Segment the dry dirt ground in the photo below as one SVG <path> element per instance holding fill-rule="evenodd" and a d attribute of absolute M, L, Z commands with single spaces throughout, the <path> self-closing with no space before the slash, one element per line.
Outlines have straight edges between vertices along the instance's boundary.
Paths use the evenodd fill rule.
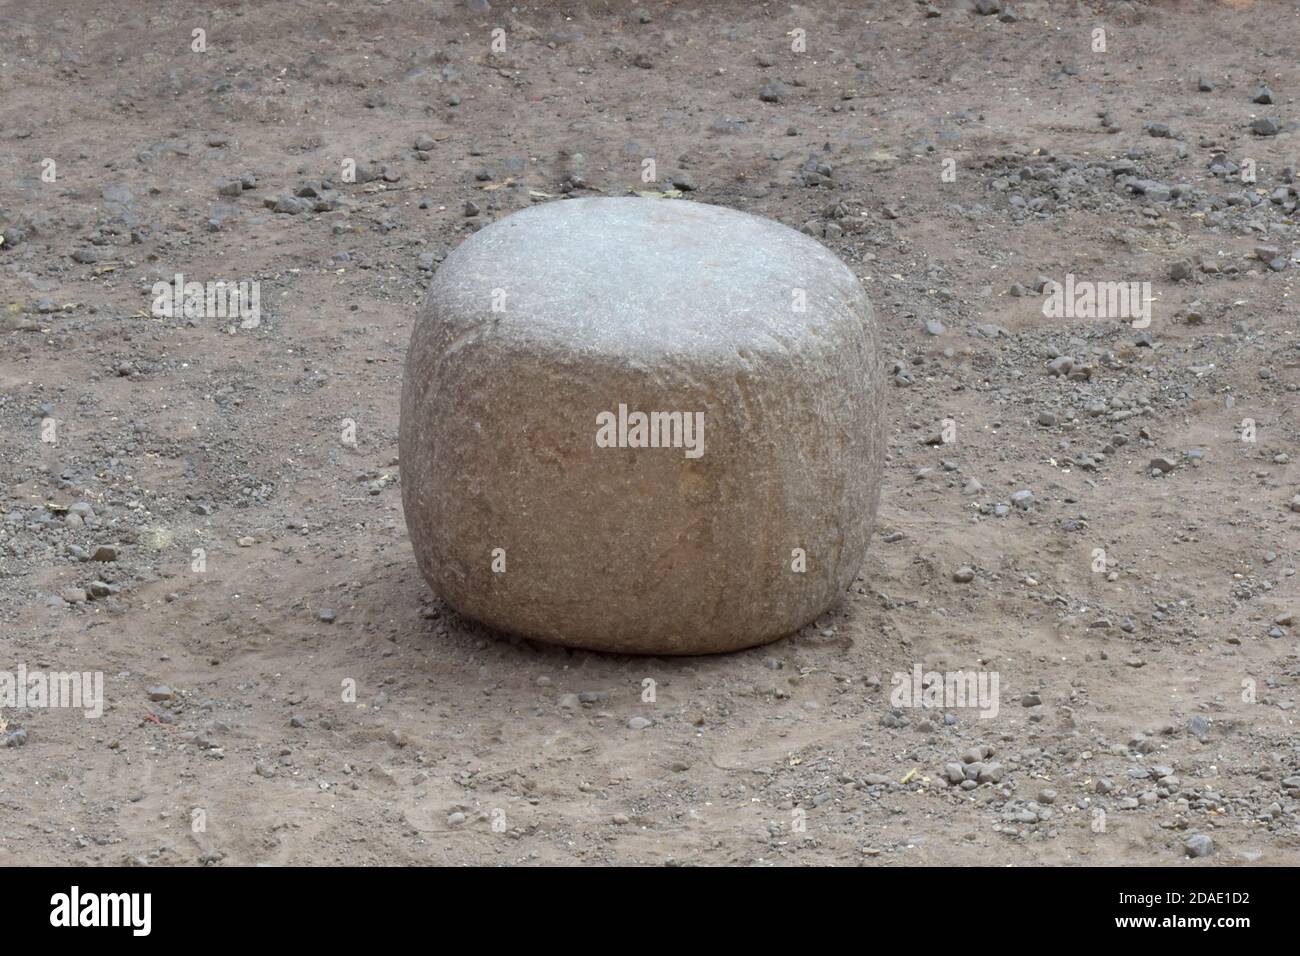
<path fill-rule="evenodd" d="M 966 1 L 822 2 L 465 3 L 386 0 L 151 4 L 2 0 L 0 25 L 0 669 L 102 671 L 105 714 L 0 706 L 0 864 L 1148 864 L 1202 866 L 1300 863 L 1300 749 L 1296 737 L 1300 452 L 1295 156 L 1300 152 L 1300 12 L 1295 3 L 1016 3 L 1013 16 L 978 15 Z M 823 621 L 768 647 L 715 658 L 647 659 L 572 652 L 488 632 L 439 603 L 417 574 L 400 509 L 396 435 L 404 346 L 431 270 L 474 229 L 531 203 L 660 189 L 662 202 L 723 203 L 814 232 L 861 276 L 886 328 L 890 427 L 879 530 L 856 585 Z M 1144 335 L 1124 317 L 1045 317 L 1037 284 L 1071 273 L 1085 280 L 1151 282 L 1152 320 Z M 261 324 L 153 315 L 151 287 L 179 273 L 196 281 L 258 281 Z M 1001 710 L 894 708 L 891 677 L 916 667 L 998 673 Z M 966 788 L 945 778 L 964 753 L 987 770 Z M 1214 852 L 1193 859 L 1189 837 L 1210 837 Z"/>

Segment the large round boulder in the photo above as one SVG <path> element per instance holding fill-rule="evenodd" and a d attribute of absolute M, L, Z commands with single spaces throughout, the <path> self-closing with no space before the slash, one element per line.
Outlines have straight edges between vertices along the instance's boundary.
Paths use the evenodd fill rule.
<path fill-rule="evenodd" d="M 417 563 L 434 591 L 460 612 L 499 629 L 586 649 L 649 654 L 696 654 L 736 650 L 786 636 L 836 603 L 858 574 L 872 532 L 882 467 L 884 386 L 875 317 L 857 277 L 824 245 L 773 221 L 715 206 L 666 199 L 594 198 L 545 203 L 507 216 L 466 239 L 439 267 L 413 331 L 406 362 L 400 427 L 402 501 Z"/>

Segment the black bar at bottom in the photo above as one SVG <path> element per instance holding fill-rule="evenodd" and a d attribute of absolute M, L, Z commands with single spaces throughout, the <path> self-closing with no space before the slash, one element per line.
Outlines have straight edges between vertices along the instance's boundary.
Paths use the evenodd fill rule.
<path fill-rule="evenodd" d="M 804 869 L 719 872 L 715 869 L 625 870 L 612 874 L 593 867 L 542 876 L 529 869 L 308 869 L 304 868 L 108 869 L 10 869 L 5 880 L 6 943 L 16 948 L 29 935 L 51 939 L 74 932 L 126 941 L 196 942 L 341 943 L 350 925 L 392 933 L 474 926 L 533 934 L 531 940 L 576 919 L 564 935 L 605 920 L 625 920 L 654 934 L 656 926 L 704 924 L 702 931 L 762 937 L 815 924 L 846 927 L 858 919 L 881 919 L 943 936 L 945 923 L 959 935 L 967 917 L 1022 933 L 1041 930 L 1078 941 L 1198 934 L 1225 945 L 1259 930 L 1278 934 L 1291 925 L 1294 871 L 1199 867 L 1087 869 L 865 868 L 852 873 Z"/>

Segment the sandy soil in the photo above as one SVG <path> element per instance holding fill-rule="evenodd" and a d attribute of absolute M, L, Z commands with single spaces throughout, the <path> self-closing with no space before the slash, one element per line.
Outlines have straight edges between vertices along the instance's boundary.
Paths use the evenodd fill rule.
<path fill-rule="evenodd" d="M 0 667 L 103 672 L 104 716 L 63 709 L 0 710 L 0 863 L 283 864 L 1298 864 L 1300 856 L 1300 752 L 1296 732 L 1300 407 L 1294 166 L 1299 147 L 1300 13 L 1294 3 L 1017 3 L 1012 21 L 937 0 L 938 18 L 916 3 L 495 3 L 488 13 L 450 2 L 120 3 L 2 0 L 0 17 Z M 572 187 L 580 195 L 693 187 L 652 201 L 721 203 L 815 232 L 862 277 L 886 328 L 892 421 L 879 531 L 855 588 L 818 624 L 769 647 L 717 658 L 642 659 L 566 651 L 490 633 L 441 605 L 416 573 L 397 486 L 397 416 L 405 343 L 431 269 L 475 228 Z M 1046 318 L 1036 279 L 1151 282 L 1150 346 L 1121 318 Z M 174 277 L 260 282 L 261 325 L 151 315 L 152 285 Z M 893 708 L 891 676 L 914 669 L 997 672 L 1001 710 Z M 968 790 L 946 783 L 946 765 L 968 756 L 1000 766 Z M 324 200 L 292 215 L 265 206 L 311 182 Z M 1210 166 L 1256 161 L 1256 183 Z M 1214 853 L 1191 860 L 1186 840 L 1209 835 Z M 225 197 L 217 190 L 248 172 L 257 187 Z M 347 158 L 376 178 L 344 182 Z M 644 158 L 656 159 L 658 185 L 641 182 Z M 1074 358 L 1075 375 L 1048 369 L 1061 354 Z M 356 422 L 356 446 L 340 442 L 343 419 Z M 1277 135 L 1251 132 L 1258 118 L 1276 118 Z M 951 418 L 956 441 L 927 443 Z M 1132 178 L 1181 188 L 1134 192 Z M 85 560 L 107 543 L 116 560 Z"/>

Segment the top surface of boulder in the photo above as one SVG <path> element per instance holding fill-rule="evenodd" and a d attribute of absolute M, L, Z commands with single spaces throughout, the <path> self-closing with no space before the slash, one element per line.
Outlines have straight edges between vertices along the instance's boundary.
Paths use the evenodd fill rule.
<path fill-rule="evenodd" d="M 441 321 L 474 325 L 490 322 L 495 332 L 540 348 L 651 360 L 659 356 L 688 354 L 699 360 L 722 354 L 733 360 L 738 349 L 780 352 L 816 331 L 824 322 L 844 320 L 853 311 L 845 306 L 864 298 L 858 279 L 836 256 L 818 242 L 779 223 L 721 207 L 680 200 L 632 198 L 587 198 L 549 202 L 517 212 L 479 231 L 449 256 L 433 280 L 430 298 L 442 304 Z M 494 289 L 504 293 L 503 308 L 492 311 Z M 802 311 L 795 308 L 796 290 L 802 290 L 808 307 Z"/>

